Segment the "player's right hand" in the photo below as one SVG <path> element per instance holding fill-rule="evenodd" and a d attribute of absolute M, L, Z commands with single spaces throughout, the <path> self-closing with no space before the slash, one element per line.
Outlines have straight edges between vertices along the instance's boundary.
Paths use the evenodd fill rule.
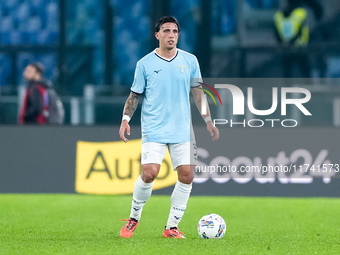
<path fill-rule="evenodd" d="M 129 140 L 125 137 L 125 133 L 126 131 L 127 135 L 130 135 L 130 127 L 127 120 L 123 120 L 120 127 L 119 133 L 121 140 L 123 140 L 125 143 Z"/>

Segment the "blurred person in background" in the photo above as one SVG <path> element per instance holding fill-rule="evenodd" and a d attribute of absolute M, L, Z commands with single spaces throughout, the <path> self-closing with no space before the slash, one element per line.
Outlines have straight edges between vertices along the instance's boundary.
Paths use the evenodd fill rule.
<path fill-rule="evenodd" d="M 26 80 L 28 84 L 23 101 L 22 108 L 19 117 L 19 124 L 38 124 L 42 125 L 47 124 L 63 124 L 64 120 L 64 109 L 59 97 L 52 87 L 52 82 L 44 78 L 44 68 L 43 64 L 37 62 L 28 64 L 24 71 L 23 75 Z"/>
<path fill-rule="evenodd" d="M 312 9 L 316 21 L 319 23 L 323 16 L 323 8 L 321 4 L 318 0 L 280 0 L 280 9 L 276 12 L 274 17 L 275 27 L 275 34 L 278 42 L 285 47 L 306 47 L 309 43 L 310 25 L 311 15 L 308 15 L 308 10 L 304 7 L 309 7 Z M 301 51 L 291 52 L 289 51 L 284 54 L 282 59 L 283 61 L 284 75 L 286 78 L 297 77 L 301 77 L 307 78 L 311 76 L 310 60 L 307 54 Z M 298 75 L 294 74 L 294 70 L 295 66 L 301 72 Z"/>
<path fill-rule="evenodd" d="M 306 9 L 299 6 L 299 2 L 295 0 L 283 0 L 281 9 L 276 12 L 274 17 L 276 29 L 277 38 L 279 42 L 286 46 L 304 46 L 308 44 L 309 38 L 309 28 L 307 22 L 308 13 Z"/>
<path fill-rule="evenodd" d="M 306 9 L 301 7 L 299 1 L 293 0 L 281 0 L 280 5 L 281 9 L 276 12 L 274 17 L 275 25 L 275 31 L 276 37 L 278 41 L 282 46 L 289 47 L 300 47 L 307 46 L 309 41 L 309 28 L 307 22 L 308 14 Z M 296 63 L 300 70 L 303 77 L 310 77 L 310 70 L 308 57 L 302 52 L 291 52 L 287 51 L 289 52 L 285 52 L 282 58 L 282 62 L 284 70 L 284 74 L 285 78 L 293 77 L 293 71 Z"/>

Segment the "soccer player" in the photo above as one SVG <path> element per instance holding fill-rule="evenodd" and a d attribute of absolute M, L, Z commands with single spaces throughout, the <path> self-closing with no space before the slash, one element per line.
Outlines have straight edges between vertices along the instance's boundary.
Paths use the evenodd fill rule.
<path fill-rule="evenodd" d="M 119 131 L 120 137 L 124 142 L 128 141 L 124 134 L 130 135 L 129 121 L 136 110 L 139 96 L 144 93 L 141 118 L 142 134 L 142 153 L 141 157 L 142 171 L 135 184 L 130 217 L 119 233 L 122 238 L 131 238 L 140 220 L 143 207 L 151 195 L 153 183 L 159 172 L 167 147 L 168 147 L 173 167 L 177 171 L 178 180 L 171 196 L 171 207 L 168 219 L 163 235 L 164 237 L 179 238 L 185 238 L 182 232 L 178 231 L 178 225 L 185 211 L 192 187 L 194 172 L 193 158 L 197 155 L 195 141 L 191 127 L 191 120 L 189 94 L 192 90 L 197 108 L 201 109 L 201 100 L 203 92 L 199 83 L 192 82 L 193 78 L 201 79 L 199 65 L 195 56 L 177 48 L 180 27 L 176 18 L 168 15 L 158 20 L 155 26 L 155 36 L 159 42 L 159 47 L 138 61 L 136 66 L 135 75 L 130 94 L 125 104 L 121 126 Z M 207 114 L 202 116 L 207 124 L 207 129 L 215 142 L 219 137 L 219 130 L 213 126 L 208 105 L 207 106 Z"/>

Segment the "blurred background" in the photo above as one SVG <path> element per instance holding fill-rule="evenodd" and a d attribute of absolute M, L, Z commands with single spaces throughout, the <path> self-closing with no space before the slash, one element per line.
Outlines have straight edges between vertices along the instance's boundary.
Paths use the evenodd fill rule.
<path fill-rule="evenodd" d="M 337 80 L 340 76 L 340 7 L 338 0 L 301 0 L 297 1 L 308 13 L 306 24 L 309 30 L 309 40 L 302 46 L 288 45 L 278 40 L 274 15 L 288 3 L 282 0 L 141 0 L 71 0 L 0 0 L 0 124 L 16 124 L 26 83 L 21 74 L 28 63 L 39 61 L 45 65 L 45 77 L 52 81 L 65 106 L 65 125 L 97 125 L 120 124 L 123 106 L 129 92 L 136 63 L 139 59 L 157 47 L 157 41 L 154 37 L 154 23 L 163 15 L 173 15 L 178 19 L 181 29 L 178 47 L 195 54 L 199 60 L 203 77 L 224 78 L 306 78 L 303 85 L 309 87 L 314 101 L 313 121 L 307 121 L 305 125 L 340 126 L 340 84 Z M 139 124 L 139 118 L 132 118 L 132 124 Z"/>

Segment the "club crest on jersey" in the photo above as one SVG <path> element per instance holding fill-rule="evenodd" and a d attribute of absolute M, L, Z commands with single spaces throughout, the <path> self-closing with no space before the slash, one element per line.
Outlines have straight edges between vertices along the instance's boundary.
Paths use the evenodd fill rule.
<path fill-rule="evenodd" d="M 184 73 L 184 68 L 187 66 L 185 65 L 178 65 L 179 68 L 180 66 L 181 72 L 182 73 Z"/>

